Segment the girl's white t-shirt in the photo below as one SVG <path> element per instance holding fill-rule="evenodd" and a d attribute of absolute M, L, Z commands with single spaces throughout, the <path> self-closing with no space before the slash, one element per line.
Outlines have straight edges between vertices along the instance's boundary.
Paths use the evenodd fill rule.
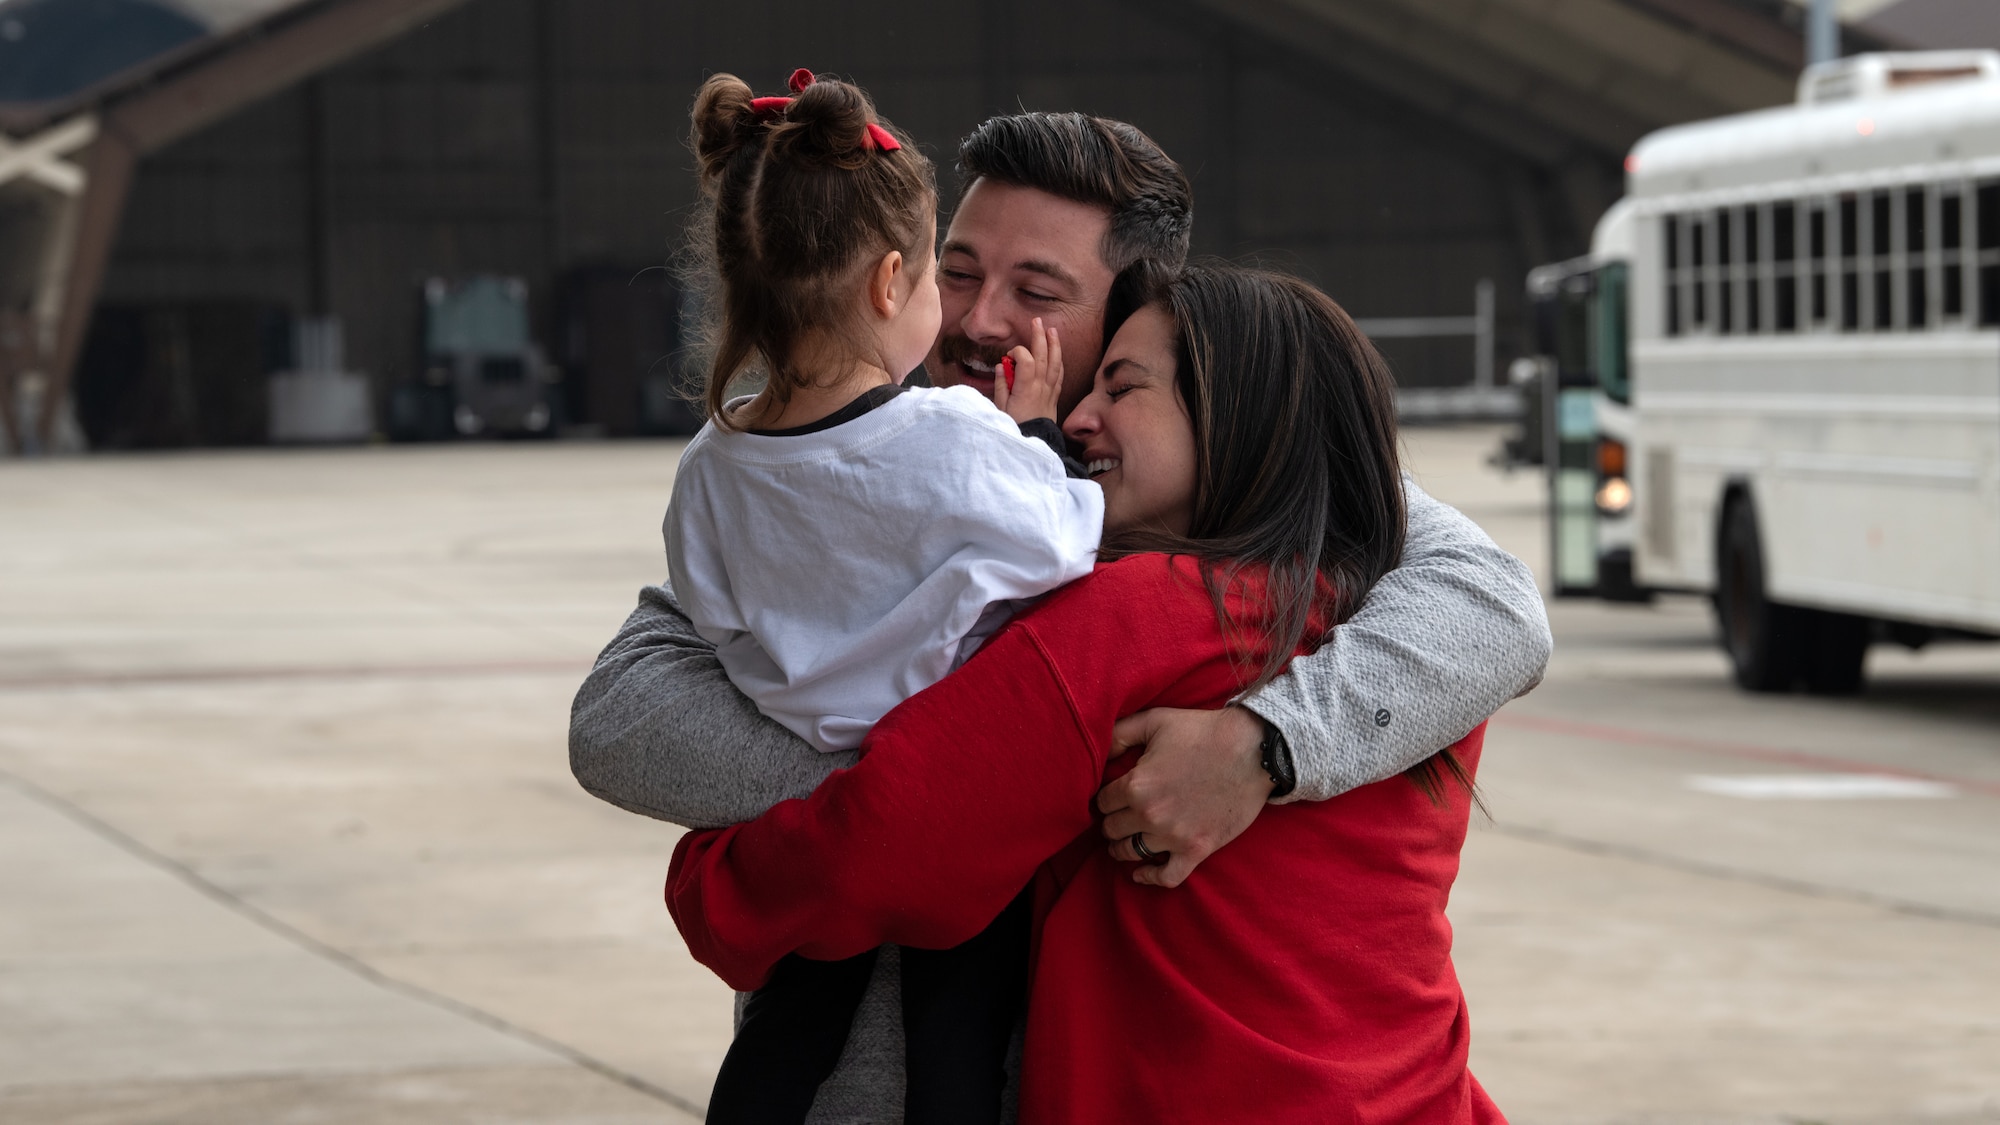
<path fill-rule="evenodd" d="M 1060 457 L 971 388 L 910 388 L 854 419 L 812 433 L 779 436 L 704 428 L 682 454 L 664 529 L 672 587 L 699 634 L 715 644 L 729 679 L 765 713 L 823 751 L 852 749 L 893 706 L 945 676 L 1022 600 L 1038 596 L 1091 571 L 1102 534 L 1103 496 L 1096 483 L 1068 478 Z"/>

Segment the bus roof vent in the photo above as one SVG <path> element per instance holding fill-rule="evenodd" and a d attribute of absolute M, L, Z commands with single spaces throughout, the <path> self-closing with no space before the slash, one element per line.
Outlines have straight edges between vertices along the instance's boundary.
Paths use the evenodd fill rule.
<path fill-rule="evenodd" d="M 2000 82 L 2000 52 L 1989 50 L 1950 50 L 1940 51 L 1865 54 L 1816 64 L 1804 70 L 1798 86 L 1798 102 L 1802 105 L 1818 105 L 1850 100 L 1874 98 L 1940 84 L 1973 81 Z"/>

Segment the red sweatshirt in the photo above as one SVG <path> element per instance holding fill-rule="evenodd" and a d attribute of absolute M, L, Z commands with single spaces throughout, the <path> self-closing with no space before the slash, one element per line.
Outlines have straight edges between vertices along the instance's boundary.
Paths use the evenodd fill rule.
<path fill-rule="evenodd" d="M 890 712 L 871 732 L 862 762 L 750 823 L 686 836 L 675 852 L 666 901 L 693 955 L 738 990 L 759 987 L 784 953 L 840 959 L 886 943 L 945 948 L 976 935 L 1032 878 L 1037 922 L 1021 1100 L 1022 1125 L 1062 1122 L 1498 1122 L 1503 1119 L 1466 1068 L 1469 1029 L 1444 912 L 1469 817 L 1469 795 L 1447 781 L 1445 803 L 1434 806 L 1408 778 L 1396 777 L 1324 802 L 1274 806 L 1174 891 L 1138 885 L 1106 853 L 1091 800 L 1103 783 L 1114 720 L 1150 706 L 1219 707 L 1244 683 L 1192 562 L 1145 554 L 1100 567 L 1005 628 L 959 671 Z M 1468 769 L 1477 766 L 1483 726 L 1454 747 Z"/>

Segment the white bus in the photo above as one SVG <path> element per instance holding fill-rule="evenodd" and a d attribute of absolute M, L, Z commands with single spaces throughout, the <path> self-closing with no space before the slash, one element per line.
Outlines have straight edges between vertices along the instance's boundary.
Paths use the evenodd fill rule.
<path fill-rule="evenodd" d="M 1588 258 L 1540 269 L 1529 279 L 1561 379 L 1550 420 L 1561 447 L 1552 463 L 1557 589 L 1620 595 L 1659 589 L 1711 593 L 1738 682 L 1750 690 L 1849 693 L 1861 688 L 1865 648 L 1878 639 L 1917 645 L 1942 634 L 2000 635 L 2000 52 L 1958 51 L 1858 56 L 1815 66 L 1802 75 L 1797 104 L 1662 130 L 1641 140 L 1627 159 L 1628 195 L 1599 221 Z"/>

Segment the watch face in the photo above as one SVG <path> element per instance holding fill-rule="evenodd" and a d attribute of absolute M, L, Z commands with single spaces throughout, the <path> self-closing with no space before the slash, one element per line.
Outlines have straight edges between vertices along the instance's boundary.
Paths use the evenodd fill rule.
<path fill-rule="evenodd" d="M 1289 794 L 1296 786 L 1287 743 L 1281 730 L 1268 720 L 1262 720 L 1264 727 L 1264 737 L 1260 746 L 1261 766 L 1273 782 L 1272 797 L 1281 797 Z"/>

